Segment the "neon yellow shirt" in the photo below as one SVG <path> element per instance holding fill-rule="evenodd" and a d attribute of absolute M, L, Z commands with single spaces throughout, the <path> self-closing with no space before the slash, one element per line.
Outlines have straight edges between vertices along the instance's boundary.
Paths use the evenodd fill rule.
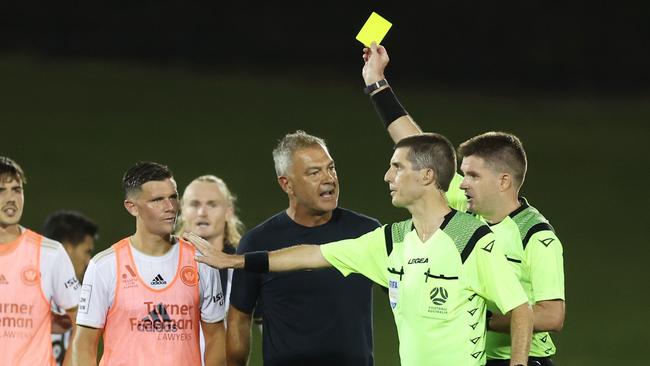
<path fill-rule="evenodd" d="M 521 206 L 498 224 L 490 226 L 496 237 L 498 242 L 502 245 L 505 255 L 521 284 L 531 304 L 541 301 L 561 299 L 565 298 L 564 287 L 563 248 L 553 229 L 546 218 L 537 210 L 529 205 L 525 198 L 520 198 Z M 511 354 L 510 344 L 511 340 L 509 334 L 488 331 L 486 349 L 487 359 L 509 359 Z M 535 332 L 533 336 L 529 355 L 540 357 L 550 356 L 556 354 L 556 348 L 548 332 Z M 460 187 L 461 176 L 456 174 L 447 193 L 448 201 L 452 207 L 466 208 L 467 204 L 466 197 Z M 490 310 L 494 310 L 488 303 Z"/>
<path fill-rule="evenodd" d="M 527 301 L 526 296 L 517 279 L 507 264 L 505 257 L 488 226 L 468 214 L 453 210 L 446 217 L 441 227 L 424 244 L 419 238 L 410 220 L 384 226 L 358 238 L 321 245 L 321 251 L 326 260 L 343 274 L 358 273 L 389 289 L 389 297 L 397 328 L 400 342 L 400 357 L 402 365 L 447 365 L 470 366 L 485 364 L 485 332 L 486 298 L 496 304 L 502 312 L 507 312 Z"/>

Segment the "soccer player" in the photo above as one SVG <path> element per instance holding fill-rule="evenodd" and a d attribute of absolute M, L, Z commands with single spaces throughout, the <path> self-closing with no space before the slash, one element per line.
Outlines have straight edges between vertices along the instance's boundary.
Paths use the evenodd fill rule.
<path fill-rule="evenodd" d="M 181 198 L 181 216 L 179 233 L 192 232 L 200 236 L 216 248 L 220 249 L 226 253 L 234 254 L 239 243 L 243 226 L 235 211 L 235 197 L 221 178 L 213 175 L 203 175 L 193 180 L 185 189 Z M 219 270 L 222 291 L 225 296 L 225 309 L 228 309 L 232 270 Z M 204 337 L 200 337 L 202 355 L 205 347 Z"/>
<path fill-rule="evenodd" d="M 519 195 L 527 169 L 527 157 L 521 142 L 515 135 L 499 132 L 489 132 L 471 138 L 460 145 L 459 153 L 463 158 L 460 168 L 465 178 L 457 174 L 447 195 L 451 205 L 478 215 L 488 224 L 504 247 L 504 254 L 518 277 L 533 307 L 535 323 L 530 353 L 530 359 L 543 366 L 554 365 L 550 357 L 555 354 L 556 349 L 548 332 L 562 330 L 565 314 L 564 289 L 563 252 L 561 243 L 547 219 Z M 394 141 L 398 141 L 406 136 L 422 133 L 420 129 L 399 103 L 385 80 L 384 70 L 390 60 L 384 47 L 374 45 L 369 49 L 364 50 L 364 66 L 362 74 L 368 88 L 375 107 Z M 486 347 L 488 365 L 496 366 L 507 365 L 510 357 L 508 318 L 495 311 L 490 321 Z"/>
<path fill-rule="evenodd" d="M 57 211 L 48 216 L 45 221 L 42 232 L 45 237 L 58 241 L 62 244 L 71 260 L 75 271 L 76 278 L 83 279 L 83 275 L 91 258 L 97 236 L 98 228 L 96 224 L 90 219 L 78 212 L 72 211 Z M 59 308 L 53 303 L 52 310 L 53 314 L 52 333 L 52 344 L 54 356 L 58 366 L 62 365 L 65 355 L 70 343 L 72 320 Z"/>
<path fill-rule="evenodd" d="M 372 314 L 372 282 L 362 276 L 352 275 L 346 278 L 334 270 L 285 273 L 254 273 L 235 270 L 233 279 L 227 330 L 227 353 L 229 365 L 246 365 L 250 348 L 251 317 L 257 304 L 262 304 L 263 320 L 262 349 L 265 366 L 317 365 L 361 366 L 373 365 Z M 241 254 L 262 250 L 271 250 L 293 246 L 305 241 L 317 244 L 360 236 L 380 226 L 376 220 L 338 206 L 339 184 L 334 162 L 323 139 L 298 131 L 284 136 L 273 151 L 273 156 L 278 182 L 288 198 L 288 208 L 276 214 L 245 234 L 237 251 Z"/>
<path fill-rule="evenodd" d="M 445 137 L 435 134 L 423 134 L 402 139 L 396 145 L 385 180 L 389 185 L 393 206 L 406 208 L 412 215 L 411 219 L 378 228 L 358 238 L 320 245 L 302 245 L 271 252 L 261 251 L 234 256 L 215 251 L 204 241 L 196 236 L 188 236 L 203 255 L 196 260 L 215 266 L 242 268 L 252 272 L 289 271 L 307 268 L 336 267 L 342 274 L 360 273 L 388 289 L 400 341 L 400 356 L 402 365 L 482 365 L 485 361 L 484 347 L 485 343 L 486 300 L 495 303 L 502 313 L 510 315 L 510 326 L 512 337 L 512 365 L 523 365 L 527 362 L 532 326 L 532 312 L 519 282 L 508 266 L 502 251 L 489 227 L 472 216 L 449 208 L 444 194 L 454 176 L 456 160 L 452 145 Z"/>
<path fill-rule="evenodd" d="M 75 275 L 73 266 L 65 250 L 61 244 L 36 233 L 19 225 L 24 205 L 24 195 L 23 186 L 26 182 L 26 177 L 21 167 L 9 157 L 0 156 L 0 357 L 0 365 L 30 366 L 35 365 L 57 365 L 53 356 L 51 340 L 51 303 L 64 310 L 71 319 L 75 318 L 79 296 L 79 283 Z M 71 364 L 68 356 L 63 364 Z"/>
<path fill-rule="evenodd" d="M 223 323 L 224 311 L 224 297 L 221 289 L 218 271 L 194 262 L 195 251 L 191 245 L 171 235 L 174 229 L 179 206 L 176 185 L 171 172 L 166 166 L 151 162 L 139 162 L 127 170 L 122 181 L 125 196 L 124 207 L 136 219 L 136 232 L 93 257 L 86 272 L 81 293 L 77 323 L 79 331 L 74 340 L 74 365 L 96 365 L 99 336 L 104 336 L 104 349 L 100 365 L 201 365 L 199 345 L 199 320 L 206 340 L 205 365 L 223 365 L 225 361 L 224 343 L 225 335 Z"/>
<path fill-rule="evenodd" d="M 242 236 L 243 224 L 235 212 L 235 197 L 221 178 L 213 175 L 204 175 L 195 179 L 185 188 L 181 200 L 181 226 L 180 233 L 193 232 L 223 251 L 230 254 L 234 254 Z M 232 275 L 230 271 L 220 270 L 220 276 L 222 289 L 225 295 L 226 309 L 228 304 L 229 287 Z"/>

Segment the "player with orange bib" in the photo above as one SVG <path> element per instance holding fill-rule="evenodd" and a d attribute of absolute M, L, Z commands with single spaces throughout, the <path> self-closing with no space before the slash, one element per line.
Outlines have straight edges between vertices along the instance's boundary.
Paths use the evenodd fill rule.
<path fill-rule="evenodd" d="M 41 365 L 56 365 L 53 354 L 50 335 L 51 329 L 51 302 L 64 310 L 71 318 L 75 318 L 79 291 L 79 283 L 76 278 L 73 266 L 65 250 L 61 244 L 18 225 L 23 212 L 24 201 L 23 184 L 27 182 L 22 168 L 10 158 L 0 156 L 0 365 L 24 366 Z M 70 364 L 69 357 L 64 361 L 64 365 Z"/>
<path fill-rule="evenodd" d="M 124 174 L 123 183 L 126 197 L 124 204 L 128 212 L 136 218 L 136 232 L 95 256 L 89 264 L 82 288 L 77 319 L 78 333 L 74 340 L 75 350 L 73 360 L 75 365 L 96 365 L 99 336 L 104 336 L 104 351 L 99 365 L 201 365 L 201 354 L 199 348 L 199 323 L 206 340 L 205 365 L 225 365 L 225 335 L 223 321 L 225 310 L 225 303 L 218 271 L 194 261 L 195 250 L 189 243 L 172 236 L 179 207 L 176 185 L 171 172 L 166 166 L 150 162 L 139 162 Z"/>

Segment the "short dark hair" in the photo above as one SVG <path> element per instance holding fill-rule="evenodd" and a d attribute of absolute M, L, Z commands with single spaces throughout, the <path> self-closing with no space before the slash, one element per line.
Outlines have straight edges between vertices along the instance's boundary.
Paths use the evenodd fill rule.
<path fill-rule="evenodd" d="M 43 227 L 43 235 L 60 242 L 68 242 L 75 246 L 79 244 L 84 240 L 86 236 L 90 236 L 94 239 L 97 239 L 98 227 L 91 219 L 76 211 L 59 210 L 49 215 L 45 220 Z"/>
<path fill-rule="evenodd" d="M 145 161 L 140 161 L 127 170 L 124 175 L 122 181 L 122 186 L 125 196 L 128 196 L 136 191 L 140 191 L 142 185 L 150 181 L 161 181 L 173 177 L 172 171 L 166 166 L 158 163 Z"/>
<path fill-rule="evenodd" d="M 402 147 L 406 147 L 410 148 L 407 159 L 411 162 L 413 169 L 432 169 L 436 177 L 438 188 L 446 192 L 455 174 L 457 161 L 455 151 L 451 142 L 445 136 L 435 133 L 422 133 L 424 134 L 415 135 L 404 138 L 397 142 L 395 149 Z"/>
<path fill-rule="evenodd" d="M 19 181 L 24 184 L 27 183 L 27 179 L 25 175 L 23 170 L 18 163 L 8 157 L 0 156 L 0 177 L 7 176 Z"/>
<path fill-rule="evenodd" d="M 518 137 L 512 134 L 504 132 L 487 132 L 472 138 L 462 143 L 459 148 L 459 155 L 464 157 L 475 156 L 482 158 L 489 164 L 496 168 L 508 171 L 512 174 L 519 187 L 523 184 L 527 169 L 527 157 L 522 143 Z"/>

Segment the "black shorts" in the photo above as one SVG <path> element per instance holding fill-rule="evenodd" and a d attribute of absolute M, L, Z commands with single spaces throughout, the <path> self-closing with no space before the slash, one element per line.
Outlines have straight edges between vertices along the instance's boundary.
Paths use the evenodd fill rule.
<path fill-rule="evenodd" d="M 555 365 L 550 357 L 539 357 L 529 356 L 528 366 L 553 366 Z M 506 359 L 507 360 L 488 360 L 485 366 L 509 366 L 510 360 Z"/>

